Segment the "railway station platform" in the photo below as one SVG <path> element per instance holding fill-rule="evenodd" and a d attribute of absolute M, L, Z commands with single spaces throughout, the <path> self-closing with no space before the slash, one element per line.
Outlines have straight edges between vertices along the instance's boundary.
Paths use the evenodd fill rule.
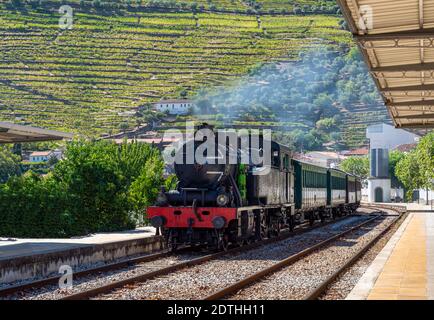
<path fill-rule="evenodd" d="M 412 205 L 408 207 L 409 213 L 394 235 L 390 239 L 386 245 L 373 261 L 346 299 L 349 300 L 430 300 L 434 299 L 434 211 L 423 211 L 424 207 Z"/>
<path fill-rule="evenodd" d="M 151 227 L 145 227 L 130 231 L 110 233 L 101 233 L 88 236 L 64 239 L 12 239 L 0 238 L 0 284 L 9 283 L 39 277 L 45 277 L 52 274 L 58 273 L 59 267 L 63 265 L 68 265 L 75 269 L 95 264 L 112 262 L 116 260 L 135 255 L 148 253 L 162 249 L 164 245 L 163 237 L 155 236 L 155 229 Z"/>

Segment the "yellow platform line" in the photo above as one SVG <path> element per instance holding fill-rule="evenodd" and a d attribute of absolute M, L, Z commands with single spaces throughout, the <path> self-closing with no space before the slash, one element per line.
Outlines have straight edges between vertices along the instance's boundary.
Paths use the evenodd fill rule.
<path fill-rule="evenodd" d="M 401 238 L 398 242 L 371 290 L 367 299 L 374 300 L 380 300 L 391 299 L 398 300 L 421 299 L 428 299 L 427 274 L 427 251 L 426 216 L 423 214 L 414 214 Z"/>
<path fill-rule="evenodd" d="M 427 245 L 427 271 L 428 285 L 427 283 L 428 289 L 428 299 L 434 300 L 434 213 L 427 213 L 426 216 L 427 220 L 426 223 Z"/>

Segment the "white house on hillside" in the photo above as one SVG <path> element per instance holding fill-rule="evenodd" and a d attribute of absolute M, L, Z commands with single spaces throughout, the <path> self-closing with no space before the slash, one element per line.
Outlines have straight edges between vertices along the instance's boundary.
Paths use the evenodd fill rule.
<path fill-rule="evenodd" d="M 54 154 L 53 155 L 52 151 L 45 151 L 39 152 L 41 151 L 35 151 L 37 152 L 32 152 L 29 157 L 29 161 L 33 163 L 44 162 L 48 161 Z"/>
<path fill-rule="evenodd" d="M 179 100 L 173 99 L 175 100 L 162 100 L 153 104 L 155 109 L 161 112 L 167 112 L 172 115 L 183 115 L 188 114 L 190 110 L 194 107 L 194 103 L 192 100 L 182 99 L 177 99 Z"/>
<path fill-rule="evenodd" d="M 59 149 L 54 149 L 56 150 L 48 151 L 36 151 L 32 152 L 29 156 L 29 162 L 36 163 L 42 162 L 46 162 L 52 158 L 56 158 L 60 161 L 63 157 L 63 150 Z"/>

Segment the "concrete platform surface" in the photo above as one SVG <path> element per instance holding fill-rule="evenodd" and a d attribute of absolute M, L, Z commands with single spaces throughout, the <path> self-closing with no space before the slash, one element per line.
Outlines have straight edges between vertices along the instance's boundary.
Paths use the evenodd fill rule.
<path fill-rule="evenodd" d="M 83 237 L 67 239 L 0 239 L 0 285 L 49 276 L 59 273 L 60 267 L 66 265 L 71 267 L 74 271 L 98 264 L 109 263 L 132 256 L 146 254 L 164 249 L 165 245 L 164 237 L 155 236 L 155 228 L 146 227 L 130 231 L 110 233 L 101 233 Z"/>
<path fill-rule="evenodd" d="M 434 300 L 434 213 L 430 212 L 411 212 L 395 233 L 367 270 L 347 298 L 349 300 L 358 300 L 362 299 L 375 300 Z"/>
<path fill-rule="evenodd" d="M 103 244 L 128 240 L 134 240 L 155 236 L 155 228 L 151 227 L 143 227 L 134 230 L 110 233 L 98 233 L 87 236 L 62 239 L 12 239 L 0 238 L 0 260 L 8 259 L 36 254 L 51 253 L 80 247 L 93 246 L 99 244 Z"/>

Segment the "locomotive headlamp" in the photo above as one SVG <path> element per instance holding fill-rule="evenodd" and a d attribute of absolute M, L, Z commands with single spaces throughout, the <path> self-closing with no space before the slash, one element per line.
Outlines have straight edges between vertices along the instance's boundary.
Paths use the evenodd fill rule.
<path fill-rule="evenodd" d="M 222 207 L 225 206 L 229 203 L 229 197 L 225 194 L 219 194 L 217 197 L 216 201 L 219 207 L 220 206 Z"/>
<path fill-rule="evenodd" d="M 218 216 L 212 220 L 212 223 L 215 229 L 221 229 L 225 226 L 226 222 L 226 219 L 224 217 Z"/>
<path fill-rule="evenodd" d="M 155 216 L 151 218 L 151 225 L 156 228 L 163 227 L 166 222 L 165 218 L 162 216 Z"/>

